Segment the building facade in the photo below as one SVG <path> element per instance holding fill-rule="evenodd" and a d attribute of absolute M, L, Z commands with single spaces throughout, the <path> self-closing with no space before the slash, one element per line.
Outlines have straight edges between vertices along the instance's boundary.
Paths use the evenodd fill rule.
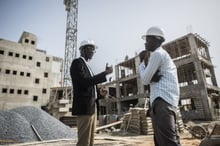
<path fill-rule="evenodd" d="M 18 42 L 13 42 L 8 40 L 0 39 L 0 110 L 4 110 L 26 105 L 28 105 L 40 107 L 48 103 L 50 94 L 50 87 L 60 87 L 62 66 L 63 60 L 58 57 L 47 55 L 46 51 L 37 49 L 37 38 L 35 35 L 28 32 L 23 32 Z"/>

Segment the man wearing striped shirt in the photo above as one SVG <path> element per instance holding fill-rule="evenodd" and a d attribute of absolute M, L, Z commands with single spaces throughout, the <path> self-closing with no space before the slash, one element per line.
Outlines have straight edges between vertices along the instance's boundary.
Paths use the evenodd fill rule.
<path fill-rule="evenodd" d="M 168 53 L 161 47 L 162 43 L 165 41 L 164 34 L 163 30 L 158 27 L 152 27 L 148 29 L 146 36 L 145 34 L 142 38 L 146 41 L 145 46 L 146 51 L 150 51 L 151 53 L 148 61 L 142 61 L 139 67 L 140 71 L 140 75 L 142 82 L 146 85 L 150 84 L 150 96 L 151 114 L 152 122 L 154 130 L 154 140 L 155 146 L 180 146 L 179 136 L 178 135 L 176 125 L 176 110 L 178 105 L 179 99 L 179 88 L 177 74 L 177 70 L 175 65 Z"/>

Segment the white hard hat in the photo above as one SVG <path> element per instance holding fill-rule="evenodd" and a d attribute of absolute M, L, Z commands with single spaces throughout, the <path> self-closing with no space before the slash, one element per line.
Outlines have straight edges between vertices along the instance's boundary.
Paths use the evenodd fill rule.
<path fill-rule="evenodd" d="M 150 27 L 147 31 L 145 36 L 144 34 L 142 37 L 142 39 L 146 40 L 146 37 L 149 36 L 158 36 L 162 38 L 164 39 L 162 40 L 165 40 L 164 36 L 164 32 L 163 29 L 156 26 L 152 26 L 154 27 Z"/>
<path fill-rule="evenodd" d="M 93 40 L 89 39 L 87 40 L 83 40 L 80 44 L 80 45 L 79 49 L 83 47 L 84 46 L 89 45 L 94 46 L 95 50 L 96 49 L 98 48 Z"/>

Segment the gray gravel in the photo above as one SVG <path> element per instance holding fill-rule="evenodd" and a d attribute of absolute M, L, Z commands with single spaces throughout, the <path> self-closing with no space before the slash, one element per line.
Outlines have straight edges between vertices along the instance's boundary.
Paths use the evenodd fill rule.
<path fill-rule="evenodd" d="M 61 122 L 44 111 L 39 108 L 28 106 L 24 106 L 26 107 L 21 107 L 14 109 L 6 111 L 0 111 L 0 140 L 13 140 L 19 142 L 28 142 L 39 141 L 32 128 L 31 129 L 31 125 L 33 125 L 43 140 L 63 139 L 67 138 L 76 139 L 77 137 L 77 132 L 65 125 Z"/>

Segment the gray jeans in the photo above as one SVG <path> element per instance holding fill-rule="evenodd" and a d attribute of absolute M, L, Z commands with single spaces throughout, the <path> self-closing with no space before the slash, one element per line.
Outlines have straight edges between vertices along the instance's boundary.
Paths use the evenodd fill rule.
<path fill-rule="evenodd" d="M 155 146 L 181 146 L 179 138 L 177 131 L 176 122 L 176 108 L 173 106 L 169 104 L 160 97 L 156 98 L 152 105 L 151 111 L 151 115 L 154 132 L 154 140 Z"/>

